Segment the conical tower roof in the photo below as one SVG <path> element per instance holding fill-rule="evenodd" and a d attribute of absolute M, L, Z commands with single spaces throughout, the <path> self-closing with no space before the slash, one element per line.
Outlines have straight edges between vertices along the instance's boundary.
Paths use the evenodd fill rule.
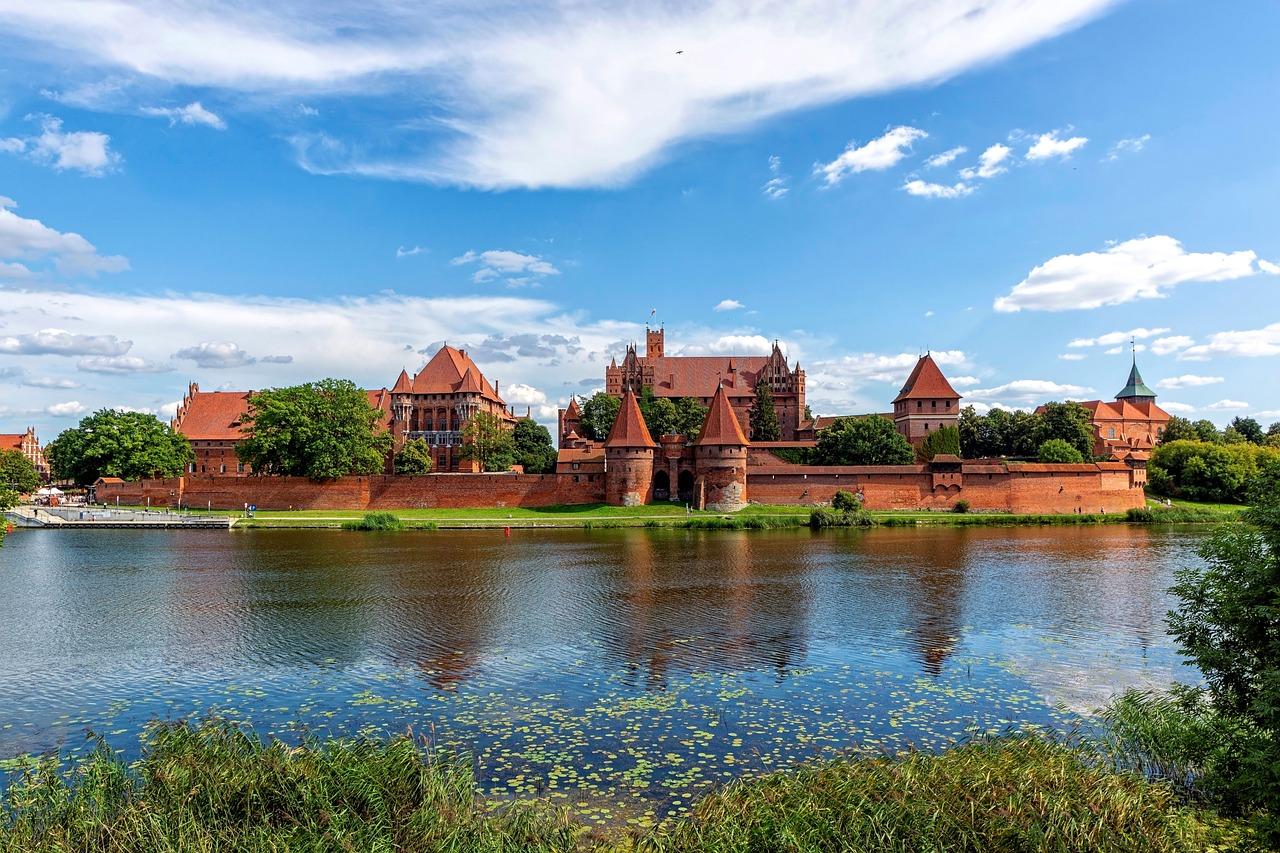
<path fill-rule="evenodd" d="M 694 445 L 745 446 L 749 444 L 743 432 L 724 388 L 723 384 L 718 387 L 699 435 L 694 442 Z"/>
<path fill-rule="evenodd" d="M 392 393 L 396 394 L 403 393 L 410 393 L 412 390 L 412 382 L 406 370 L 402 370 L 392 389 Z"/>
<path fill-rule="evenodd" d="M 1144 398 L 1154 399 L 1157 395 L 1144 383 L 1137 366 L 1135 356 L 1126 386 L 1115 396 L 1117 400 L 1127 399 Z"/>
<path fill-rule="evenodd" d="M 572 396 L 569 404 L 565 411 L 565 419 L 576 418 L 580 418 L 581 413 L 576 401 L 576 396 Z"/>
<path fill-rule="evenodd" d="M 653 448 L 657 447 L 649 432 L 639 408 L 635 395 L 631 390 L 626 390 L 617 416 L 604 445 L 607 448 Z"/>
<path fill-rule="evenodd" d="M 960 399 L 960 395 L 951 386 L 930 354 L 926 354 L 920 358 L 894 402 L 915 398 Z"/>
<path fill-rule="evenodd" d="M 483 390 L 474 373 L 468 368 L 465 372 L 457 389 L 458 393 L 471 393 L 480 394 Z"/>

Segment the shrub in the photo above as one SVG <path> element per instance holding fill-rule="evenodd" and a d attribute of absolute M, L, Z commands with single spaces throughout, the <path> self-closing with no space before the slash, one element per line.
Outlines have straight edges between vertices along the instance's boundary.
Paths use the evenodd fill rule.
<path fill-rule="evenodd" d="M 857 510 L 861 508 L 861 502 L 859 498 L 849 491 L 843 490 L 838 490 L 833 497 L 831 503 L 831 507 L 835 510 L 844 512 Z"/>
<path fill-rule="evenodd" d="M 816 508 L 810 513 L 809 526 L 814 529 L 834 527 L 868 527 L 875 525 L 875 520 L 868 512 L 861 510 L 843 512 L 822 508 Z"/>
<path fill-rule="evenodd" d="M 359 531 L 398 531 L 404 529 L 404 522 L 394 514 L 389 512 L 371 512 L 364 515 L 361 519 L 347 521 L 342 524 L 343 529 Z"/>
<path fill-rule="evenodd" d="M 952 508 L 952 512 L 957 513 L 968 513 L 972 507 L 967 500 L 962 499 L 957 501 L 956 501 Z"/>
<path fill-rule="evenodd" d="M 1084 461 L 1084 457 L 1078 449 L 1062 439 L 1054 438 L 1043 442 L 1038 449 L 1038 460 L 1043 463 L 1080 463 Z"/>

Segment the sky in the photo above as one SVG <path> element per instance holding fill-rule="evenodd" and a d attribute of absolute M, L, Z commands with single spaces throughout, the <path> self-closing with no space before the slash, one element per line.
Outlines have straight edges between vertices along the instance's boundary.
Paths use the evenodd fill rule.
<path fill-rule="evenodd" d="M 1188 0 L 885 0 L 675 4 L 588 2 L 355 3 L 113 0 L 0 1 L 0 433 L 36 426 L 45 441 L 102 406 L 149 411 L 168 419 L 191 381 L 206 389 L 257 389 L 335 376 L 375 389 L 418 367 L 444 342 L 465 348 L 513 406 L 551 425 L 557 405 L 602 387 L 605 366 L 652 323 L 665 325 L 668 354 L 766 354 L 775 339 L 806 370 L 809 404 L 818 415 L 885 411 L 920 353 L 931 351 L 960 393 L 981 411 L 1066 399 L 1110 399 L 1126 382 L 1134 340 L 1141 373 L 1170 413 L 1225 423 L 1237 415 L 1280 421 L 1280 50 L 1280 7 L 1270 0 L 1236 0 L 1230 10 Z"/>

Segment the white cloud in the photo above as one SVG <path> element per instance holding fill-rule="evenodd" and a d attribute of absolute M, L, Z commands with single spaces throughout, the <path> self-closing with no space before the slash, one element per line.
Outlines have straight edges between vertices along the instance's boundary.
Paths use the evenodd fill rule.
<path fill-rule="evenodd" d="M 1253 417 L 1260 419 L 1271 419 L 1273 418 L 1280 419 L 1280 409 L 1275 410 L 1264 410 L 1253 413 Z"/>
<path fill-rule="evenodd" d="M 397 259 L 415 256 L 428 250 L 416 245 L 410 248 L 406 248 L 403 246 L 399 246 L 396 251 L 395 256 Z"/>
<path fill-rule="evenodd" d="M 1075 353 L 1064 353 L 1057 356 L 1060 360 L 1069 361 L 1080 361 L 1086 359 L 1085 354 Z"/>
<path fill-rule="evenodd" d="M 1188 336 L 1180 335 L 1161 337 L 1152 342 L 1151 349 L 1154 354 L 1162 356 L 1170 354 L 1179 350 L 1184 349 L 1194 344 L 1194 339 Z"/>
<path fill-rule="evenodd" d="M 29 387 L 53 389 L 62 389 L 66 390 L 81 388 L 81 384 L 72 380 L 63 378 L 43 377 L 37 377 L 23 380 L 22 384 Z"/>
<path fill-rule="evenodd" d="M 1257 257 L 1253 251 L 1187 253 L 1177 240 L 1167 235 L 1137 238 L 1112 245 L 1106 251 L 1059 255 L 1036 267 L 1006 295 L 995 299 L 994 308 L 1002 313 L 1029 310 L 1059 311 L 1073 309 L 1087 309 L 1144 299 L 1161 298 L 1177 285 L 1189 282 L 1218 282 L 1251 276 L 1260 272 L 1254 263 Z"/>
<path fill-rule="evenodd" d="M 451 265 L 467 265 L 476 264 L 479 268 L 472 274 L 472 280 L 477 283 L 500 279 L 510 286 L 518 286 L 535 282 L 543 277 L 560 274 L 560 270 L 550 262 L 538 256 L 525 254 L 508 250 L 489 250 L 482 252 L 469 251 L 450 260 Z"/>
<path fill-rule="evenodd" d="M 912 179 L 903 184 L 902 189 L 911 195 L 919 197 L 952 199 L 967 196 L 973 192 L 973 188 L 962 181 L 950 186 L 925 181 L 918 179 Z"/>
<path fill-rule="evenodd" d="M 2 141 L 0 151 L 23 155 L 35 162 L 50 166 L 58 171 L 77 171 L 90 176 L 100 176 L 117 169 L 122 162 L 122 158 L 110 148 L 110 137 L 104 133 L 88 131 L 63 131 L 61 118 L 42 115 L 31 117 L 39 120 L 41 127 L 40 135 L 21 138 L 9 138 Z"/>
<path fill-rule="evenodd" d="M 101 272 L 118 272 L 129 268 L 128 260 L 121 256 L 104 256 L 87 240 L 77 233 L 58 231 L 45 225 L 40 220 L 24 218 L 13 211 L 18 205 L 11 199 L 0 195 L 0 260 L 25 261 L 26 264 L 14 263 L 9 266 L 21 269 L 24 274 L 10 276 L 16 278 L 28 278 L 32 272 L 26 265 L 34 261 L 51 261 L 55 270 L 65 275 L 96 275 Z"/>
<path fill-rule="evenodd" d="M 724 312 L 738 310 L 744 308 L 744 304 L 738 300 L 726 298 L 722 300 L 714 306 L 713 311 L 720 312 Z"/>
<path fill-rule="evenodd" d="M 1237 401 L 1229 399 L 1223 399 L 1206 406 L 1207 409 L 1217 411 L 1227 411 L 1248 409 L 1249 405 L 1247 402 Z"/>
<path fill-rule="evenodd" d="M 88 407 L 82 404 L 78 401 L 70 401 L 50 405 L 46 407 L 45 412 L 49 415 L 55 417 L 68 417 L 82 414 L 88 411 Z"/>
<path fill-rule="evenodd" d="M 869 171 L 879 171 L 893 167 L 910 153 L 913 142 L 928 136 L 924 130 L 907 126 L 897 126 L 887 131 L 882 135 L 860 146 L 851 141 L 843 153 L 831 162 L 815 165 L 815 173 L 822 175 L 827 187 L 836 185 L 849 175 Z"/>
<path fill-rule="evenodd" d="M 1267 274 L 1274 275 L 1280 275 L 1280 265 L 1264 259 L 1259 259 L 1257 263 L 1261 271 Z"/>
<path fill-rule="evenodd" d="M 1076 136 L 1064 139 L 1059 136 L 1062 131 L 1055 130 L 1040 135 L 1027 151 L 1025 156 L 1028 161 L 1044 160 L 1052 158 L 1067 159 L 1074 152 L 1085 145 L 1088 141 L 1088 137 Z"/>
<path fill-rule="evenodd" d="M 979 377 L 966 375 L 948 377 L 948 380 L 952 386 L 956 388 L 967 387 L 980 384 L 982 380 Z"/>
<path fill-rule="evenodd" d="M 1165 401 L 1160 401 L 1160 407 L 1172 414 L 1184 415 L 1196 412 L 1196 407 L 1192 405 L 1179 402 Z"/>
<path fill-rule="evenodd" d="M 162 373 L 171 371 L 173 367 L 163 364 L 152 362 L 137 356 L 122 355 L 118 356 L 93 356 L 80 359 L 77 363 L 78 370 L 94 373 L 123 375 L 142 373 Z"/>
<path fill-rule="evenodd" d="M 254 364 L 257 360 L 233 342 L 202 342 L 196 345 L 182 348 L 173 353 L 173 358 L 193 361 L 201 368 L 221 369 L 241 367 Z"/>
<path fill-rule="evenodd" d="M 1023 404 L 1027 405 L 1044 402 L 1051 399 L 1082 399 L 1094 390 L 1088 387 L 1045 380 L 1029 379 L 1018 379 L 1001 385 L 983 389 L 976 389 L 969 391 L 967 396 L 979 400 Z"/>
<path fill-rule="evenodd" d="M 84 79 L 102 78 L 104 72 L 150 81 L 244 93 L 246 103 L 295 102 L 333 91 L 386 97 L 386 119 L 335 149 L 316 151 L 313 140 L 299 139 L 303 160 L 313 169 L 493 187 L 617 185 L 658 160 L 682 141 L 732 132 L 792 110 L 943 80 L 1080 25 L 1112 5 L 1113 0 L 944 0 L 906 7 L 895 0 L 737 3 L 717 0 L 694 4 L 599 4 L 589 11 L 544 0 L 515 7 L 492 3 L 445 8 L 434 15 L 392 0 L 347 7 L 290 1 L 252 5 L 197 0 L 179 5 L 119 0 L 108 7 L 72 0 L 61 3 L 4 3 L 0 20 L 14 41 L 45 45 Z"/>
<path fill-rule="evenodd" d="M 785 196 L 789 191 L 789 176 L 781 172 L 781 158 L 776 155 L 770 155 L 768 162 L 770 177 L 762 187 L 762 193 L 771 200 L 777 200 Z"/>
<path fill-rule="evenodd" d="M 1193 375 L 1195 374 L 1186 374 L 1162 379 L 1156 383 L 1156 387 L 1173 390 L 1219 384 L 1225 381 L 1224 377 Z"/>
<path fill-rule="evenodd" d="M 947 166 L 969 150 L 964 146 L 957 146 L 940 153 L 927 158 L 924 165 L 929 168 L 937 168 Z"/>
<path fill-rule="evenodd" d="M 1140 340 L 1169 332 L 1170 328 L 1149 328 L 1140 327 L 1124 331 L 1115 331 L 1092 338 L 1080 338 L 1074 339 L 1067 344 L 1068 348 L 1077 348 L 1097 346 L 1112 346 L 1124 343 L 1136 338 Z"/>
<path fill-rule="evenodd" d="M 1274 323 L 1260 329 L 1237 331 L 1226 331 L 1212 334 L 1207 343 L 1188 347 L 1179 354 L 1179 359 L 1192 360 L 1204 360 L 1214 356 L 1260 357 L 1280 355 L 1280 323 Z"/>
<path fill-rule="evenodd" d="M 121 340 L 112 335 L 83 335 L 56 328 L 48 328 L 36 332 L 11 336 L 0 336 L 0 353 L 15 355 L 38 355 L 49 354 L 65 356 L 86 355 L 122 355 L 131 348 L 132 341 Z"/>
<path fill-rule="evenodd" d="M 1105 158 L 1106 161 L 1114 161 L 1118 159 L 1123 155 L 1129 153 L 1137 153 L 1142 151 L 1147 143 L 1151 138 L 1150 134 L 1144 134 L 1138 137 L 1124 138 L 1119 140 L 1111 146 Z"/>
<path fill-rule="evenodd" d="M 998 143 L 992 145 L 985 149 L 979 157 L 979 166 L 965 168 L 960 171 L 960 177 L 966 180 L 972 180 L 976 178 L 989 179 L 1007 171 L 1007 167 L 1003 165 L 1012 152 L 1011 147 Z"/>
<path fill-rule="evenodd" d="M 170 108 L 148 107 L 141 108 L 141 112 L 146 115 L 167 118 L 171 127 L 177 124 L 192 125 L 201 125 L 220 130 L 226 129 L 226 123 L 221 117 L 205 108 L 199 101 L 194 101 L 184 106 Z"/>

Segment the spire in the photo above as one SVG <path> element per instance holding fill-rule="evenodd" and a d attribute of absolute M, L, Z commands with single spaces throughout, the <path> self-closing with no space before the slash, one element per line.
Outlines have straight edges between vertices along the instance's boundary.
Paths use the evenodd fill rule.
<path fill-rule="evenodd" d="M 624 395 L 615 421 L 605 442 L 605 448 L 654 448 L 658 446 L 652 439 L 638 405 L 634 392 L 628 389 Z"/>
<path fill-rule="evenodd" d="M 582 416 L 576 401 L 576 395 L 571 395 L 571 399 L 564 416 L 566 420 L 573 419 L 578 419 Z"/>
<path fill-rule="evenodd" d="M 930 354 L 921 356 L 900 392 L 894 400 L 895 403 L 907 399 L 914 398 L 961 399 L 951 386 Z"/>
<path fill-rule="evenodd" d="M 1134 348 L 1132 366 L 1126 386 L 1116 395 L 1116 400 L 1129 399 L 1150 399 L 1154 400 L 1157 395 L 1143 381 L 1136 363 L 1136 345 Z"/>
<path fill-rule="evenodd" d="M 412 384 L 406 369 L 403 368 L 392 389 L 392 394 L 407 393 L 412 392 Z"/>
<path fill-rule="evenodd" d="M 734 412 L 723 384 L 721 384 L 713 398 L 701 431 L 694 443 L 696 445 L 745 446 L 749 444 Z"/>

